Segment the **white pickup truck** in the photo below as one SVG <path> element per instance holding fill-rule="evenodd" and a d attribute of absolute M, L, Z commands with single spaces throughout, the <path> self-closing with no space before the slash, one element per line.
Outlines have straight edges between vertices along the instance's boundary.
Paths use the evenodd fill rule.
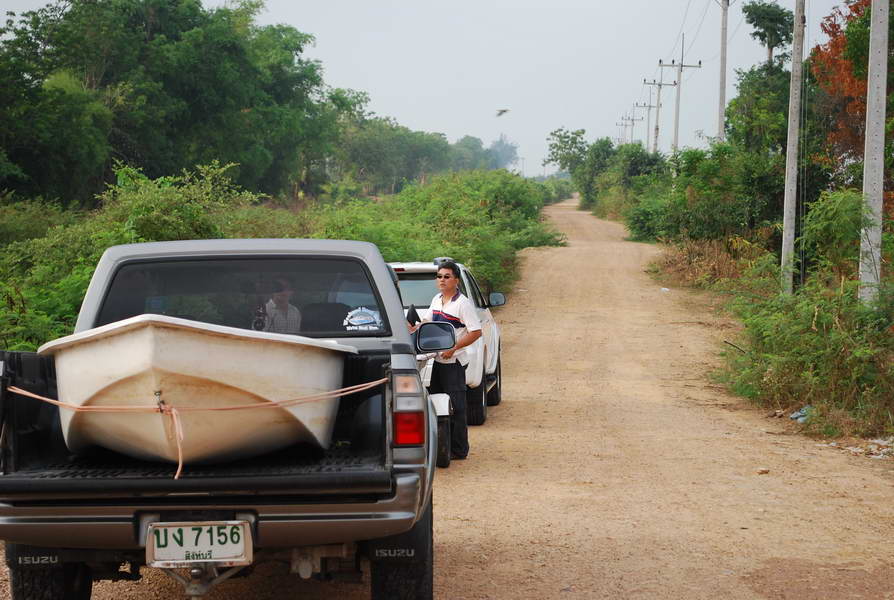
<path fill-rule="evenodd" d="M 482 328 L 482 336 L 467 349 L 470 360 L 467 370 L 467 392 L 468 424 L 473 425 L 483 425 L 487 418 L 487 407 L 499 404 L 501 400 L 501 366 L 500 355 L 501 343 L 499 327 L 489 308 L 505 305 L 505 294 L 494 292 L 485 297 L 473 275 L 465 265 L 458 263 L 461 273 L 459 285 L 461 292 L 469 298 L 477 309 Z M 430 262 L 393 262 L 389 264 L 397 275 L 404 309 L 414 306 L 424 319 L 432 300 L 438 292 L 435 281 L 438 265 L 445 260 L 453 260 L 446 257 L 439 257 Z M 431 366 L 430 362 L 422 371 L 423 383 L 429 385 Z"/>

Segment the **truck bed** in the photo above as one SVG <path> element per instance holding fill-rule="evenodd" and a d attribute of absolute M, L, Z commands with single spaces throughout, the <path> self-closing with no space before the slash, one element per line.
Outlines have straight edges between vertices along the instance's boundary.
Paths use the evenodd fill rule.
<path fill-rule="evenodd" d="M 0 501 L 75 498 L 119 498 L 173 494 L 277 495 L 282 494 L 312 497 L 346 495 L 390 494 L 392 490 L 392 476 L 385 449 L 384 420 L 382 395 L 378 390 L 343 398 L 340 404 L 333 442 L 328 450 L 302 445 L 294 445 L 279 451 L 248 459 L 213 465 L 186 465 L 180 479 L 174 480 L 176 465 L 143 461 L 98 447 L 83 455 L 71 454 L 62 438 L 57 407 L 14 395 L 5 390 L 5 385 L 14 385 L 51 398 L 56 398 L 55 381 L 52 360 L 29 353 L 0 352 L 7 371 L 0 386 L 0 415 L 6 425 L 2 442 L 2 473 L 0 477 Z M 351 385 L 381 377 L 388 354 L 380 355 L 352 355 L 346 358 L 344 385 Z M 358 421 L 361 412 L 368 416 Z"/>

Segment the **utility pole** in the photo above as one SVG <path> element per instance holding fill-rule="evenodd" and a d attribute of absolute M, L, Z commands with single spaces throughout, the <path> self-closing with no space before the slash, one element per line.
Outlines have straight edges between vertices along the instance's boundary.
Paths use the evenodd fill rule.
<path fill-rule="evenodd" d="M 677 85 L 677 82 L 669 83 L 664 83 L 663 80 L 649 82 L 644 79 L 644 84 L 647 85 L 657 87 L 656 118 L 654 132 L 654 139 L 653 152 L 657 152 L 658 150 L 659 129 L 661 101 L 661 91 L 662 87 L 667 86 L 673 87 Z M 663 71 L 661 71 L 662 77 L 663 75 Z M 659 65 L 662 63 L 659 60 Z"/>
<path fill-rule="evenodd" d="M 652 88 L 649 86 L 649 99 L 648 103 L 637 103 L 633 106 L 637 108 L 646 108 L 647 119 L 646 132 L 644 136 L 644 149 L 648 152 L 650 147 L 649 140 L 649 133 L 651 130 L 651 108 L 657 108 L 657 105 L 651 104 L 652 100 Z"/>
<path fill-rule="evenodd" d="M 630 123 L 630 132 L 629 143 L 634 143 L 634 133 L 635 123 L 638 121 L 643 121 L 644 119 L 643 117 L 635 118 L 635 106 L 634 104 L 634 112 L 629 116 L 622 117 L 622 120 Z"/>
<path fill-rule="evenodd" d="M 688 65 L 684 64 L 685 39 L 685 33 L 682 37 L 681 54 L 681 59 L 679 63 L 674 60 L 668 65 L 659 60 L 659 67 L 664 68 L 673 68 L 677 70 L 675 115 L 674 126 L 674 134 L 672 148 L 672 152 L 676 153 L 678 149 L 679 119 L 680 111 L 683 68 L 701 68 L 701 61 L 693 65 Z"/>
<path fill-rule="evenodd" d="M 884 155 L 888 45 L 889 0 L 872 0 L 867 92 L 866 129 L 864 152 L 863 195 L 870 221 L 862 231 L 860 254 L 860 283 L 859 296 L 865 303 L 876 299 L 881 276 L 881 254 L 884 181 Z"/>
<path fill-rule="evenodd" d="M 632 122 L 630 122 L 630 119 L 626 114 L 621 117 L 621 123 L 616 123 L 618 126 L 623 128 L 623 134 L 621 138 L 623 144 L 628 143 L 628 128 L 632 128 Z"/>
<path fill-rule="evenodd" d="M 616 125 L 619 129 L 618 132 L 618 136 L 616 140 L 619 146 L 624 144 L 626 140 L 625 141 L 626 133 L 626 127 L 627 127 L 626 123 L 617 123 L 616 121 Z"/>
<path fill-rule="evenodd" d="M 805 21 L 805 0 L 796 0 L 794 20 L 788 125 L 784 194 L 783 233 L 781 257 L 782 287 L 784 292 L 790 294 L 793 289 L 793 263 L 796 213 L 798 157 L 803 59 L 803 48 Z"/>
<path fill-rule="evenodd" d="M 717 133 L 717 140 L 723 142 L 725 135 L 726 77 L 727 51 L 727 43 L 728 11 L 730 4 L 730 0 L 718 0 L 721 7 L 721 34 L 719 90 L 718 124 Z"/>

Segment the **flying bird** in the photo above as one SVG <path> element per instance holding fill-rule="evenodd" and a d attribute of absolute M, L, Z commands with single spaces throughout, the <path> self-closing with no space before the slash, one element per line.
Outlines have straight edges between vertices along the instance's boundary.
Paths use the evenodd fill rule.
<path fill-rule="evenodd" d="M 498 117 L 499 117 L 508 112 L 509 112 L 509 109 L 498 109 L 496 115 Z"/>

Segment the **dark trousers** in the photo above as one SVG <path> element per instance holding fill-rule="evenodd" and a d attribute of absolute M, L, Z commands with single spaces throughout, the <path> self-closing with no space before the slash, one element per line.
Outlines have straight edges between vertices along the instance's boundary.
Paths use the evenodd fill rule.
<path fill-rule="evenodd" d="M 466 384 L 465 369 L 459 362 L 448 364 L 434 362 L 429 389 L 429 393 L 447 393 L 450 397 L 453 413 L 451 417 L 451 451 L 454 456 L 465 457 L 469 451 L 466 399 Z"/>

